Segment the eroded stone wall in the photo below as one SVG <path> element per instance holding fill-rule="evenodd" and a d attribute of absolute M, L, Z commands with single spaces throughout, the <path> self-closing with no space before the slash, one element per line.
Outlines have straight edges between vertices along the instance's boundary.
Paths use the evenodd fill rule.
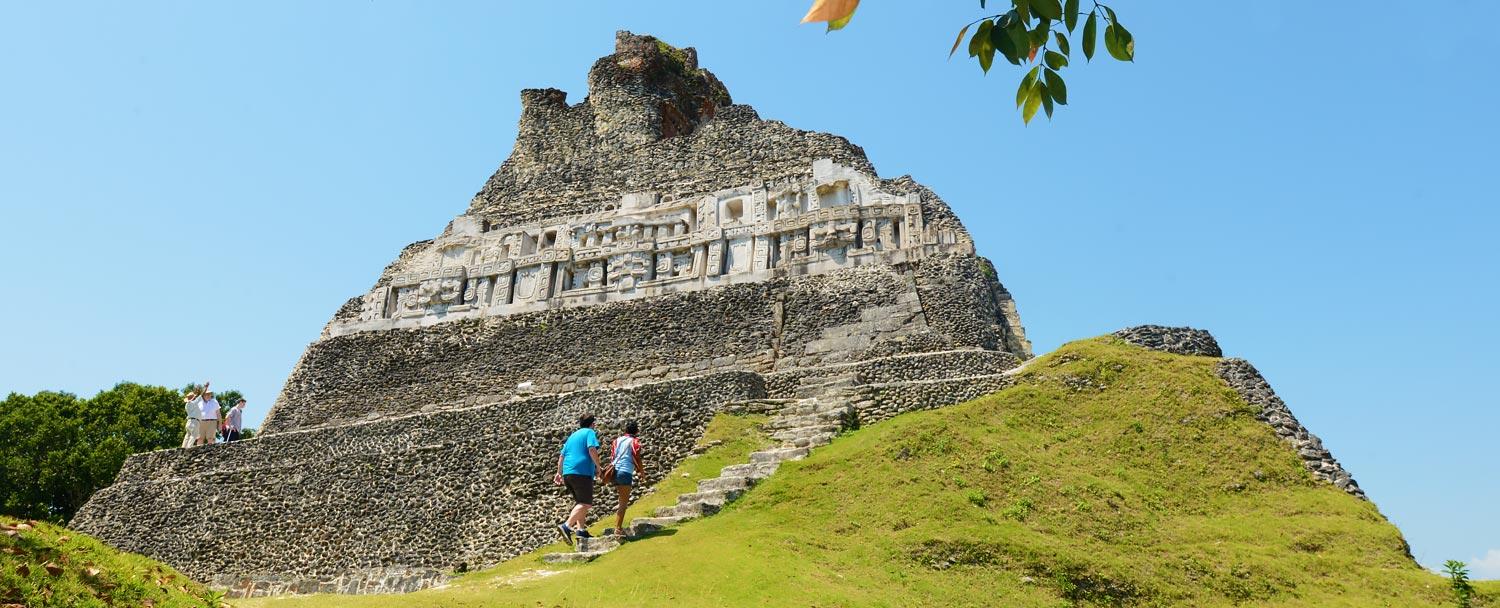
<path fill-rule="evenodd" d="M 263 436 L 243 442 L 136 455 L 127 460 L 115 484 L 97 493 L 69 524 L 116 547 L 161 559 L 196 579 L 242 592 L 398 591 L 430 585 L 452 570 L 487 566 L 554 540 L 552 525 L 571 504 L 551 482 L 559 447 L 583 410 L 596 413 L 602 442 L 611 441 L 628 418 L 640 422 L 649 460 L 644 485 L 652 484 L 690 453 L 708 420 L 727 403 L 764 396 L 763 380 L 754 373 L 733 372 L 627 388 L 554 395 Z"/>
<path fill-rule="evenodd" d="M 763 372 L 837 364 L 898 354 L 970 348 L 1001 350 L 1012 325 L 993 304 L 996 292 L 1004 289 L 983 274 L 977 257 L 939 256 L 897 267 L 880 265 L 600 305 L 449 322 L 420 328 L 354 333 L 323 339 L 311 345 L 293 372 L 262 429 L 268 433 L 463 405 L 479 398 L 509 398 L 519 383 L 532 382 L 537 392 L 558 392 L 626 385 L 733 369 Z"/>
<path fill-rule="evenodd" d="M 1216 369 L 1217 374 L 1249 404 L 1258 408 L 1257 418 L 1272 427 L 1278 436 L 1296 450 L 1304 465 L 1316 478 L 1328 482 L 1352 495 L 1368 500 L 1367 496 L 1352 477 L 1323 445 L 1321 439 L 1306 429 L 1292 413 L 1290 409 L 1275 393 L 1263 376 L 1246 360 L 1230 357 L 1220 362 Z"/>

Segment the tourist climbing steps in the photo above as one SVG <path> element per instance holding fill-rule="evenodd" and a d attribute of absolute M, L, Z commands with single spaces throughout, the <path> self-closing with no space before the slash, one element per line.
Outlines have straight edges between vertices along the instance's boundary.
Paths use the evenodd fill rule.
<path fill-rule="evenodd" d="M 827 390 L 811 390 L 825 396 L 783 400 L 761 400 L 754 403 L 771 416 L 763 426 L 780 445 L 774 448 L 751 453 L 748 462 L 724 467 L 718 477 L 698 481 L 698 491 L 679 495 L 677 504 L 658 508 L 652 517 L 635 518 L 630 522 L 628 535 L 623 537 L 610 530 L 604 535 L 578 539 L 573 552 L 545 554 L 542 560 L 549 563 L 583 563 L 618 548 L 623 540 L 642 536 L 682 522 L 714 514 L 749 490 L 758 482 L 773 474 L 783 462 L 803 459 L 815 448 L 828 444 L 839 431 L 854 426 L 854 408 Z M 833 388 L 827 384 L 813 384 L 807 388 Z"/>

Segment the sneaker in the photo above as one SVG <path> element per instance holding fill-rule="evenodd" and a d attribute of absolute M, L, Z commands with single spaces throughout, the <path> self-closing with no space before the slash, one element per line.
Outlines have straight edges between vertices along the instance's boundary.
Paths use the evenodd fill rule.
<path fill-rule="evenodd" d="M 573 537 L 574 531 L 568 527 L 565 522 L 557 525 L 557 527 L 565 542 L 571 546 L 574 544 Z"/>
<path fill-rule="evenodd" d="M 585 529 L 580 529 L 575 532 L 579 538 L 584 539 L 593 538 L 592 534 Z"/>

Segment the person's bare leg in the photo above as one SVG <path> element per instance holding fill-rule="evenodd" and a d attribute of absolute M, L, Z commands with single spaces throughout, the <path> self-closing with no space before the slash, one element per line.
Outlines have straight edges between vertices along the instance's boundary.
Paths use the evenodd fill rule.
<path fill-rule="evenodd" d="M 576 531 L 584 529 L 587 513 L 590 509 L 590 505 L 578 504 L 573 509 L 567 522 L 568 527 Z"/>
<path fill-rule="evenodd" d="M 616 487 L 618 495 L 618 503 L 616 513 L 617 524 L 615 528 L 616 534 L 622 536 L 624 535 L 624 517 L 626 512 L 629 495 L 631 487 L 622 485 Z"/>

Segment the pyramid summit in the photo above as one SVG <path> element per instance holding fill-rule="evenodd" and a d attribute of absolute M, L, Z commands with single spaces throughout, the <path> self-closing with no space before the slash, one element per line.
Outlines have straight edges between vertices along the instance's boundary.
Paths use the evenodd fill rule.
<path fill-rule="evenodd" d="M 732 102 L 728 89 L 698 63 L 697 52 L 621 31 L 614 52 L 592 65 L 588 96 L 571 106 L 561 90 L 526 90 L 515 150 L 443 233 L 403 248 L 370 288 L 344 304 L 299 360 L 256 440 L 137 455 L 79 513 L 72 525 L 118 547 L 154 557 L 237 595 L 318 591 L 353 593 L 406 591 L 436 584 L 457 570 L 491 565 L 553 541 L 557 491 L 549 483 L 558 445 L 583 410 L 598 414 L 600 434 L 612 435 L 630 418 L 649 431 L 653 463 L 645 487 L 690 455 L 712 416 L 725 411 L 777 411 L 793 420 L 800 409 L 866 423 L 971 399 L 1006 385 L 1005 373 L 1032 356 L 1014 301 L 955 214 L 936 194 L 907 177 L 881 179 L 860 149 L 842 137 L 794 129 Z M 832 435 L 812 423 L 774 458 L 795 458 Z"/>

